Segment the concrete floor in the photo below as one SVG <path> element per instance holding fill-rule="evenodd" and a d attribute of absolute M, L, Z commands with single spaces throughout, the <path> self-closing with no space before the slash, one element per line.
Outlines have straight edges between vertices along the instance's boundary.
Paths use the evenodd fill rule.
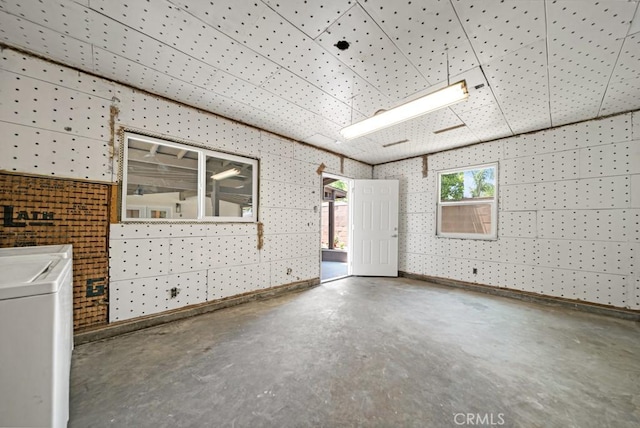
<path fill-rule="evenodd" d="M 352 277 L 272 300 L 251 303 L 106 340 L 76 347 L 72 370 L 70 427 L 298 427 L 311 426 L 442 427 L 471 425 L 521 427 L 640 427 L 640 326 L 636 323 L 437 286 L 414 280 Z"/>
<path fill-rule="evenodd" d="M 323 281 L 335 278 L 346 276 L 348 273 L 348 268 L 347 263 L 340 262 L 326 261 L 321 261 L 321 281 Z"/>

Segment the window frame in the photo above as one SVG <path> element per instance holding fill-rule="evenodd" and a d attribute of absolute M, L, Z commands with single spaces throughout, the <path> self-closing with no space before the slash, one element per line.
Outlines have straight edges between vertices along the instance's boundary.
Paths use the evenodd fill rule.
<path fill-rule="evenodd" d="M 497 228 L 498 230 L 498 203 L 499 181 L 499 162 L 495 162 L 465 167 L 455 168 L 438 171 L 436 181 L 437 188 L 436 215 L 436 236 L 440 238 L 476 240 L 498 240 Z M 441 201 L 441 194 L 442 190 L 441 179 L 443 175 L 481 169 L 485 169 L 491 167 L 495 168 L 494 181 L 495 179 L 495 188 L 494 195 L 492 200 L 486 200 L 448 201 Z M 459 233 L 442 232 L 442 207 L 447 206 L 480 205 L 483 204 L 491 204 L 491 230 L 489 234 Z"/>
<path fill-rule="evenodd" d="M 121 160 L 122 164 L 120 222 L 148 223 L 165 222 L 179 223 L 192 222 L 224 222 L 253 223 L 258 222 L 258 207 L 259 163 L 258 159 L 230 154 L 196 146 L 152 137 L 132 132 L 124 132 Z M 197 182 L 197 218 L 127 218 L 127 207 L 128 161 L 129 143 L 130 139 L 152 144 L 157 144 L 181 150 L 186 150 L 198 153 L 197 168 L 198 177 Z M 206 164 L 207 156 L 252 165 L 252 187 L 251 191 L 252 213 L 251 217 L 213 216 L 205 216 L 206 190 L 207 181 Z M 140 209 L 141 205 L 135 204 L 135 208 Z"/>

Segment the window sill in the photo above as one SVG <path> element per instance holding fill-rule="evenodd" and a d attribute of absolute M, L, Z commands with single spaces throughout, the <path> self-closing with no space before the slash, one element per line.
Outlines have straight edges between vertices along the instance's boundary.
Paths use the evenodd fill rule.
<path fill-rule="evenodd" d="M 228 220 L 194 219 L 123 219 L 115 224 L 256 224 L 260 221 L 251 219 L 252 220 Z"/>
<path fill-rule="evenodd" d="M 441 234 L 436 234 L 436 238 L 452 239 L 469 240 L 495 241 L 497 241 L 499 237 L 493 235 L 489 236 L 466 235 L 448 234 L 443 235 Z"/>

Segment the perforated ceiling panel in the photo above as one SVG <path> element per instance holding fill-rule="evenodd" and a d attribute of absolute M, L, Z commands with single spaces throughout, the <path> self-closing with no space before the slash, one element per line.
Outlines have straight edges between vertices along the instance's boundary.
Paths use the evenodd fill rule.
<path fill-rule="evenodd" d="M 553 126 L 577 121 L 586 116 L 595 118 L 602 107 L 602 100 L 629 28 L 630 21 L 636 9 L 636 2 L 609 1 L 599 2 L 586 10 L 580 2 L 570 1 L 554 1 L 547 5 L 549 52 L 549 79 L 551 91 L 551 105 Z"/>
<path fill-rule="evenodd" d="M 370 16 L 360 6 L 354 6 L 315 40 L 331 54 L 394 101 L 401 100 L 429 86 L 426 80 L 395 45 Z M 354 46 L 342 51 L 335 47 L 338 41 L 349 41 Z"/>
<path fill-rule="evenodd" d="M 315 38 L 350 8 L 357 1 L 353 0 L 331 0 L 319 1 L 297 0 L 265 0 L 264 2 L 311 38 Z"/>
<path fill-rule="evenodd" d="M 294 139 L 302 140 L 363 161 L 375 164 L 640 108 L 640 20 L 637 0 L 431 0 L 395 2 L 380 0 L 159 0 L 149 1 L 117 0 L 8 0 L 0 2 L 0 41 L 80 69 L 240 121 Z M 343 141 L 339 132 L 342 127 L 462 79 L 467 81 L 470 96 L 467 101 L 353 141 Z M 433 133 L 446 127 L 464 124 L 461 128 L 439 134 Z M 348 49 L 339 50 L 339 41 L 348 42 Z M 407 138 L 408 143 L 382 147 Z"/>
<path fill-rule="evenodd" d="M 546 41 L 542 39 L 499 58 L 493 60 L 484 66 L 486 71 L 489 84 L 493 89 L 508 123 L 515 134 L 551 127 L 551 118 L 549 104 L 548 74 L 546 65 L 547 51 Z"/>
<path fill-rule="evenodd" d="M 619 57 L 612 74 L 611 79 L 607 87 L 601 109 L 600 114 L 604 115 L 630 108 L 638 108 L 639 103 L 638 96 L 640 92 L 640 32 L 625 38 Z"/>
<path fill-rule="evenodd" d="M 382 0 L 370 0 L 364 3 L 367 10 L 375 19 L 391 40 L 411 61 L 431 84 L 446 81 L 447 77 L 447 56 L 449 63 L 449 73 L 453 75 L 461 73 L 478 65 L 478 61 L 462 27 L 458 24 L 459 20 L 449 1 L 417 2 L 406 2 L 401 5 Z"/>

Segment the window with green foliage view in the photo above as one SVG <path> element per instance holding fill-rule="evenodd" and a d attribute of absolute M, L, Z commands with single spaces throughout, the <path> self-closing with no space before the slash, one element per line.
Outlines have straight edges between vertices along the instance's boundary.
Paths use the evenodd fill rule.
<path fill-rule="evenodd" d="M 454 170 L 443 171 L 438 174 L 439 195 L 438 204 L 437 235 L 444 237 L 482 239 L 492 239 L 496 238 L 497 208 L 497 164 L 493 164 Z"/>

